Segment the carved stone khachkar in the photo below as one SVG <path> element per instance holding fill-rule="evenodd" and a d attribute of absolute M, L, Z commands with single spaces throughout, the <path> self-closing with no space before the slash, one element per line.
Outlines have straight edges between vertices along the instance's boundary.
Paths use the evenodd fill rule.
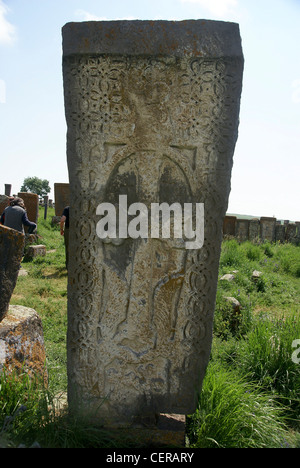
<path fill-rule="evenodd" d="M 198 20 L 177 22 L 159 21 L 131 21 L 68 23 L 63 29 L 63 63 L 66 118 L 68 127 L 67 148 L 70 188 L 70 255 L 68 295 L 68 397 L 70 410 L 98 418 L 108 424 L 128 424 L 158 413 L 188 414 L 194 411 L 209 358 L 212 338 L 212 329 L 223 221 L 228 203 L 233 154 L 237 136 L 243 66 L 243 58 L 238 24 Z M 127 196 L 127 204 L 143 203 L 149 211 L 152 203 L 204 204 L 204 243 L 202 248 L 187 249 L 185 243 L 174 235 L 169 238 L 136 238 L 121 236 L 109 239 L 100 239 L 96 231 L 100 216 L 96 212 L 99 204 L 110 203 L 119 208 L 120 195 Z"/>
<path fill-rule="evenodd" d="M 0 296 L 1 300 L 0 309 L 0 322 L 4 319 L 7 314 L 10 300 L 17 282 L 20 267 L 23 255 L 25 242 L 25 237 L 23 233 L 7 227 L 0 225 Z"/>

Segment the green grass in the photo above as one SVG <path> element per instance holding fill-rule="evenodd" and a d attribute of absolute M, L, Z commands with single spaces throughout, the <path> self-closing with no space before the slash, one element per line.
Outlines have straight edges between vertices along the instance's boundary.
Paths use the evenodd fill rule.
<path fill-rule="evenodd" d="M 256 386 L 225 369 L 219 362 L 214 361 L 209 364 L 199 400 L 199 407 L 196 411 L 188 420 L 188 430 L 191 448 L 280 448 L 288 445 L 289 435 L 284 422 L 284 410 L 268 395 L 258 390 Z"/>
<path fill-rule="evenodd" d="M 239 243 L 234 240 L 223 241 L 222 247 L 214 324 L 214 336 L 211 357 L 195 413 L 187 418 L 187 442 L 190 447 L 237 447 L 278 448 L 300 447 L 300 409 L 299 405 L 300 365 L 292 361 L 293 341 L 300 338 L 300 247 L 294 245 Z M 29 261 L 23 261 L 22 265 L 28 272 L 28 276 L 19 277 L 11 302 L 35 309 L 42 319 L 44 333 L 49 379 L 48 389 L 39 381 L 31 381 L 25 373 L 20 376 L 0 374 L 0 446 L 17 446 L 21 443 L 29 447 L 37 441 L 42 447 L 129 447 L 133 444 L 123 436 L 118 441 L 112 434 L 72 418 L 63 410 L 57 411 L 54 401 L 60 394 L 63 399 L 67 389 L 66 358 L 67 302 L 67 276 L 64 245 L 58 226 L 50 226 L 54 210 L 49 209 L 46 221 L 41 208 L 38 226 L 39 243 L 46 245 L 48 255 Z M 225 297 L 237 298 L 241 305 L 240 312 L 234 314 Z M 234 278 L 231 282 L 219 280 L 224 274 L 234 272 Z M 256 280 L 251 277 L 254 270 L 261 271 L 261 276 Z"/>
<path fill-rule="evenodd" d="M 47 250 L 46 257 L 38 257 L 30 261 L 23 260 L 22 267 L 28 272 L 28 276 L 20 276 L 10 303 L 27 307 L 32 308 L 37 311 L 41 318 L 42 322 L 47 354 L 47 367 L 49 375 L 49 384 L 52 392 L 66 391 L 67 387 L 66 368 L 66 342 L 67 320 L 67 272 L 65 268 L 65 253 L 63 237 L 60 235 L 59 226 L 55 225 L 51 226 L 51 220 L 54 215 L 54 209 L 48 208 L 47 219 L 44 221 L 43 210 L 40 208 L 38 227 L 38 238 L 37 243 L 45 245 Z"/>

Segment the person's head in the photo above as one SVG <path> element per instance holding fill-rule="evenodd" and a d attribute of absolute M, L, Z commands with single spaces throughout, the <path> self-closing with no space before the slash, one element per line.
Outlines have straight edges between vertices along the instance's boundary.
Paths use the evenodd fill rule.
<path fill-rule="evenodd" d="M 10 199 L 10 206 L 20 206 L 20 207 L 25 209 L 24 200 L 22 198 L 18 197 L 14 197 L 11 201 Z"/>

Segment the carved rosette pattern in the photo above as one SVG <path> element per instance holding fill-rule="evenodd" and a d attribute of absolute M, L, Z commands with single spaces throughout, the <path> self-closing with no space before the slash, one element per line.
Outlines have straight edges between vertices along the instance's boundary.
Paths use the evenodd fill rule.
<path fill-rule="evenodd" d="M 94 408 L 103 400 L 101 411 L 119 419 L 132 415 L 129 408 L 133 406 L 152 411 L 190 412 L 194 410 L 197 395 L 209 357 L 223 219 L 227 209 L 233 153 L 237 135 L 242 66 L 237 58 L 213 59 L 197 58 L 110 56 L 72 56 L 64 58 L 65 103 L 68 128 L 68 158 L 71 194 L 71 262 L 69 276 L 69 325 L 68 329 L 69 377 L 74 394 L 78 392 L 82 401 Z M 172 185 L 181 188 L 173 195 L 186 193 L 189 202 L 205 204 L 205 238 L 203 249 L 188 251 L 171 241 L 127 239 L 121 244 L 104 245 L 96 235 L 96 206 L 103 201 L 117 202 L 118 186 L 134 201 L 149 203 L 160 201 L 172 202 Z M 169 200 L 160 200 L 159 180 L 164 188 L 170 182 Z M 133 304 L 132 296 L 136 297 L 140 304 Z M 143 284 L 147 297 L 141 289 Z"/>

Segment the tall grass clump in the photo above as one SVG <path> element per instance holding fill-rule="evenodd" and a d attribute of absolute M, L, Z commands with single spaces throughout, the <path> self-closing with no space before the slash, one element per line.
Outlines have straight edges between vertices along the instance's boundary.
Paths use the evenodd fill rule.
<path fill-rule="evenodd" d="M 32 447 L 55 448 L 97 448 L 123 446 L 125 440 L 117 441 L 101 428 L 69 416 L 67 412 L 59 402 L 59 396 L 55 398 L 45 386 L 42 380 L 30 377 L 25 373 L 7 372 L 3 369 L 0 373 L 0 448 Z"/>
<path fill-rule="evenodd" d="M 221 268 L 225 266 L 228 267 L 239 267 L 242 263 L 243 265 L 244 256 L 240 249 L 239 250 L 239 245 L 237 241 L 234 239 L 224 242 L 222 248 L 220 262 L 220 266 Z"/>
<path fill-rule="evenodd" d="M 300 364 L 293 361 L 292 356 L 294 350 L 293 345 L 294 341 L 300 339 L 300 319 L 299 315 L 276 318 L 261 317 L 256 320 L 252 330 L 247 335 L 243 341 L 239 343 L 236 366 L 242 374 L 247 376 L 250 381 L 255 382 L 263 389 L 277 395 L 287 407 L 293 410 L 293 417 L 300 422 L 300 400 L 299 396 L 300 382 Z"/>
<path fill-rule="evenodd" d="M 246 379 L 239 378 L 229 370 L 225 370 L 218 362 L 211 362 L 207 370 L 199 400 L 198 408 L 194 414 L 188 418 L 188 435 L 190 447 L 195 448 L 281 448 L 287 444 L 287 431 L 283 421 L 282 410 L 276 403 L 273 398 L 258 390 L 253 384 L 249 384 Z"/>
<path fill-rule="evenodd" d="M 25 372 L 12 371 L 8 372 L 3 368 L 0 373 L 0 437 L 11 440 L 15 445 L 29 441 L 28 434 L 32 434 L 32 427 L 36 431 L 45 423 L 46 419 L 44 415 L 48 415 L 49 395 L 42 378 L 30 376 Z"/>

